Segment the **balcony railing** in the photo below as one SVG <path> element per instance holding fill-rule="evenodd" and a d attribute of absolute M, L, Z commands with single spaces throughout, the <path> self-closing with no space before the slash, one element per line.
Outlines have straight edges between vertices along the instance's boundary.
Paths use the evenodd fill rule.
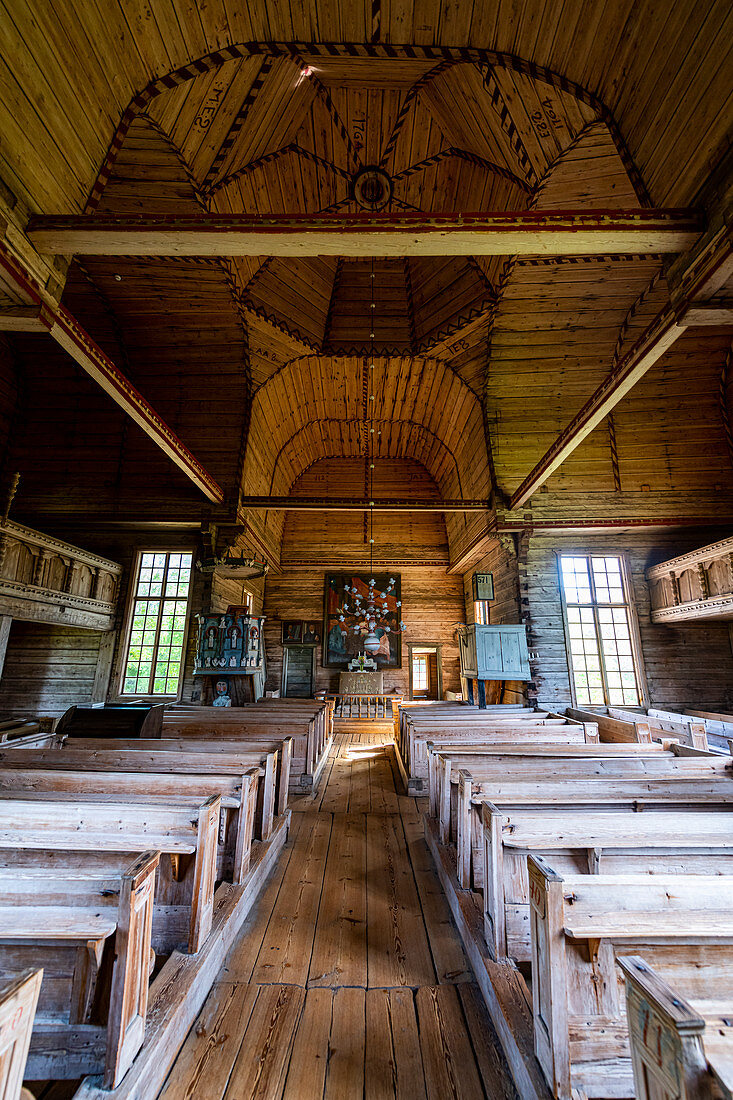
<path fill-rule="evenodd" d="M 122 567 L 114 562 L 12 521 L 0 525 L 0 614 L 23 620 L 30 620 L 103 631 L 112 629 Z"/>
<path fill-rule="evenodd" d="M 650 588 L 653 621 L 659 623 L 716 619 L 733 620 L 733 537 L 677 557 L 648 569 L 646 573 Z"/>

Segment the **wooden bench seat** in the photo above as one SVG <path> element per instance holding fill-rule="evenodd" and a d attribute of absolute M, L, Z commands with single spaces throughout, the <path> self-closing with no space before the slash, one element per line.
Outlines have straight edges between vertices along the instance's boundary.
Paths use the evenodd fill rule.
<path fill-rule="evenodd" d="M 163 737 L 248 737 L 269 731 L 272 737 L 293 736 L 293 756 L 291 780 L 296 788 L 309 789 L 316 782 L 325 761 L 332 738 L 332 708 L 331 704 L 305 700 L 261 700 L 256 703 L 234 708 L 199 707 L 195 706 L 168 706 L 163 717 Z"/>
<path fill-rule="evenodd" d="M 76 1077 L 89 1073 L 104 1073 L 105 1086 L 112 1087 L 120 1081 L 143 1043 L 152 960 L 151 945 L 155 877 L 161 853 L 144 851 L 131 866 L 121 865 L 115 874 L 98 881 L 93 873 L 76 871 L 76 889 L 65 905 L 56 903 L 69 884 L 68 876 L 55 880 L 52 866 L 35 868 L 44 874 L 42 889 L 37 876 L 27 877 L 16 867 L 0 870 L 0 977 L 14 977 L 32 956 L 34 963 L 43 964 L 43 977 L 30 1047 L 28 1076 Z M 66 1050 L 65 1057 L 48 1060 L 49 1037 L 56 1049 Z M 31 904 L 28 895 L 35 886 Z"/>
<path fill-rule="evenodd" d="M 636 1097 L 640 1100 L 712 1100 L 733 1095 L 733 987 L 727 970 L 721 973 L 716 984 L 716 1000 L 686 999 L 687 973 L 682 965 L 669 985 L 641 956 L 622 956 L 616 960 L 625 977 L 626 1006 Z"/>
<path fill-rule="evenodd" d="M 531 912 L 532 982 L 535 1052 L 552 1091 L 559 1100 L 571 1100 L 573 1088 L 590 1097 L 631 1097 L 635 1095 L 630 1054 L 622 974 L 615 964 L 617 954 L 641 953 L 664 980 L 679 974 L 681 967 L 688 976 L 688 997 L 716 995 L 716 981 L 733 970 L 733 877 L 716 875 L 560 875 L 545 861 L 531 854 L 528 858 Z"/>
<path fill-rule="evenodd" d="M 53 748 L 63 748 L 65 761 L 74 762 L 73 766 L 106 771 L 146 771 L 179 773 L 239 774 L 257 765 L 264 770 L 264 784 L 268 790 L 274 784 L 276 813 L 281 816 L 287 808 L 292 754 L 292 737 L 279 739 L 261 739 L 250 742 L 232 742 L 219 740 L 177 739 L 109 739 L 101 740 L 64 738 L 47 753 L 34 755 L 33 760 L 48 760 L 53 768 L 58 766 L 59 757 L 53 753 Z M 0 749 L 0 766 L 15 767 L 28 766 L 29 756 Z M 201 753 L 207 754 L 202 763 Z"/>
<path fill-rule="evenodd" d="M 226 879 L 236 884 L 243 882 L 250 865 L 253 838 L 265 841 L 272 835 L 274 824 L 274 787 L 270 788 L 270 796 L 258 802 L 263 774 L 259 767 L 231 775 L 160 774 L 146 770 L 134 773 L 128 771 L 102 772 L 95 769 L 75 770 L 47 762 L 37 766 L 35 760 L 29 768 L 6 768 L 0 765 L 0 797 L 24 797 L 30 794 L 49 794 L 61 799 L 81 797 L 108 802 L 133 802 L 154 805 L 184 804 L 195 807 L 211 795 L 220 795 L 222 812 L 217 863 L 217 879 Z M 64 754 L 51 753 L 57 759 Z"/>
<path fill-rule="evenodd" d="M 187 914 L 189 952 L 196 953 L 205 941 L 212 924 L 221 795 L 212 795 L 199 804 L 103 802 L 77 794 L 66 800 L 57 795 L 31 795 L 25 792 L 22 799 L 9 794 L 0 796 L 0 847 L 9 851 L 23 850 L 92 853 L 92 858 L 110 852 L 131 853 L 156 850 L 174 858 L 162 860 L 156 893 L 156 905 L 168 907 L 172 918 L 172 939 L 167 951 L 176 946 L 180 914 Z"/>
<path fill-rule="evenodd" d="M 684 810 L 684 821 L 681 825 L 680 811 L 655 810 L 641 814 L 563 808 L 562 812 L 531 809 L 502 809 L 487 803 L 482 806 L 483 842 L 482 888 L 485 938 L 495 959 L 511 958 L 521 963 L 531 958 L 527 856 L 531 852 L 541 855 L 559 874 L 593 873 L 598 874 L 733 874 L 733 816 L 695 808 Z"/>
<path fill-rule="evenodd" d="M 472 744 L 487 744 L 499 742 L 513 742 L 523 745 L 557 743 L 561 744 L 584 743 L 594 743 L 598 741 L 597 727 L 591 723 L 586 724 L 574 723 L 562 718 L 549 718 L 538 721 L 525 720 L 515 723 L 509 720 L 499 722 L 475 720 L 463 725 L 447 722 L 444 726 L 434 723 L 409 725 L 405 728 L 398 759 L 409 794 L 426 794 L 429 776 L 428 743 L 438 741 L 458 747 L 461 743 Z"/>
<path fill-rule="evenodd" d="M 699 761 L 690 761 L 690 771 L 684 769 L 682 760 L 669 760 L 667 767 L 661 760 L 648 774 L 634 774 L 633 764 L 628 772 L 620 760 L 603 770 L 597 760 L 584 767 L 582 761 L 554 771 L 543 768 L 542 777 L 532 781 L 507 770 L 471 768 L 451 773 L 450 799 L 443 794 L 440 806 L 440 835 L 448 840 L 454 837 L 457 850 L 459 883 L 466 889 L 472 884 L 482 887 L 480 867 L 482 846 L 481 803 L 488 802 L 503 806 L 575 806 L 624 808 L 638 812 L 654 807 L 721 806 L 733 804 L 733 781 L 722 760 L 720 773 L 711 772 L 697 773 Z"/>
<path fill-rule="evenodd" d="M 0 1096 L 5 1100 L 33 1100 L 31 1093 L 22 1088 L 29 1045 L 43 973 L 41 969 L 27 968 L 14 977 L 0 984 Z"/>

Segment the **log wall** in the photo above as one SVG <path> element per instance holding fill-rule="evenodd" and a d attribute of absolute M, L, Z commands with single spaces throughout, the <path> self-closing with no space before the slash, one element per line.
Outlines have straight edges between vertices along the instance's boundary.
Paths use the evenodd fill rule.
<path fill-rule="evenodd" d="M 104 636 L 97 632 L 31 622 L 14 621 L 11 626 L 5 662 L 0 685 L 0 716 L 60 717 L 71 705 L 91 702 L 101 642 Z"/>
<path fill-rule="evenodd" d="M 648 692 L 649 705 L 673 708 L 685 705 L 723 711 L 733 706 L 733 656 L 727 623 L 660 625 L 652 624 L 649 588 L 644 570 L 651 565 L 720 537 L 711 531 L 701 530 L 694 533 L 668 534 L 657 531 L 642 534 L 605 536 L 536 536 L 522 541 L 519 556 L 520 584 L 524 618 L 527 622 L 531 648 L 539 652 L 529 693 L 542 704 L 558 709 L 571 705 L 570 677 L 565 642 L 557 557 L 560 552 L 606 552 L 626 555 L 638 619 Z"/>
<path fill-rule="evenodd" d="M 403 614 L 409 631 L 402 639 L 402 668 L 384 669 L 384 691 L 407 694 L 409 685 L 408 645 L 442 645 L 443 690 L 460 691 L 458 648 L 454 636 L 456 625 L 465 621 L 462 578 L 448 575 L 442 568 L 401 568 L 398 561 L 391 565 L 401 575 Z M 304 619 L 322 622 L 325 580 L 325 571 L 321 569 L 299 569 L 268 577 L 265 592 L 264 613 L 266 617 L 265 636 L 268 667 L 266 690 L 280 690 L 282 683 L 283 649 L 281 642 L 281 623 L 283 619 Z M 338 687 L 339 671 L 322 667 L 322 645 L 317 645 L 315 690 L 335 691 Z"/>

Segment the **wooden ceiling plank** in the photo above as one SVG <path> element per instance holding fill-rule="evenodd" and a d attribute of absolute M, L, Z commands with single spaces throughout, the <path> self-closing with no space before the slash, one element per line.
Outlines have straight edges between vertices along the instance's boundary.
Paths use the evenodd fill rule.
<path fill-rule="evenodd" d="M 123 217 L 97 215 L 32 217 L 27 234 L 39 252 L 47 254 L 113 255 L 201 255 L 355 256 L 460 255 L 581 255 L 683 252 L 699 237 L 702 227 L 699 214 L 690 210 L 643 210 L 629 211 L 531 211 L 454 214 L 315 215 L 254 217 L 247 215 L 202 214 L 195 216 L 144 215 Z"/>
<path fill-rule="evenodd" d="M 733 253 L 733 229 L 725 228 L 709 235 L 704 248 L 696 250 L 690 263 L 685 267 L 684 258 L 677 260 L 682 272 L 671 299 L 660 311 L 625 356 L 620 359 L 578 413 L 559 435 L 511 497 L 510 509 L 523 506 L 628 392 L 664 354 L 686 330 L 677 323 L 692 302 L 713 285 L 729 267 Z"/>
<path fill-rule="evenodd" d="M 69 311 L 62 306 L 55 308 L 42 301 L 39 289 L 17 259 L 11 255 L 4 245 L 0 245 L 0 265 L 36 303 L 45 328 L 51 336 L 114 401 L 160 448 L 213 503 L 223 504 L 224 496 L 221 487 L 116 366 L 95 343 Z"/>

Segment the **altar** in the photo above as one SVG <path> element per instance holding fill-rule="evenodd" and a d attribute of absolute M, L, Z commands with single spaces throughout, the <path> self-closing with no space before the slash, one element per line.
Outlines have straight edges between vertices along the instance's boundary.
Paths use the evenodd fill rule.
<path fill-rule="evenodd" d="M 341 672 L 339 678 L 339 695 L 383 695 L 383 671 L 365 671 L 353 671 Z"/>

